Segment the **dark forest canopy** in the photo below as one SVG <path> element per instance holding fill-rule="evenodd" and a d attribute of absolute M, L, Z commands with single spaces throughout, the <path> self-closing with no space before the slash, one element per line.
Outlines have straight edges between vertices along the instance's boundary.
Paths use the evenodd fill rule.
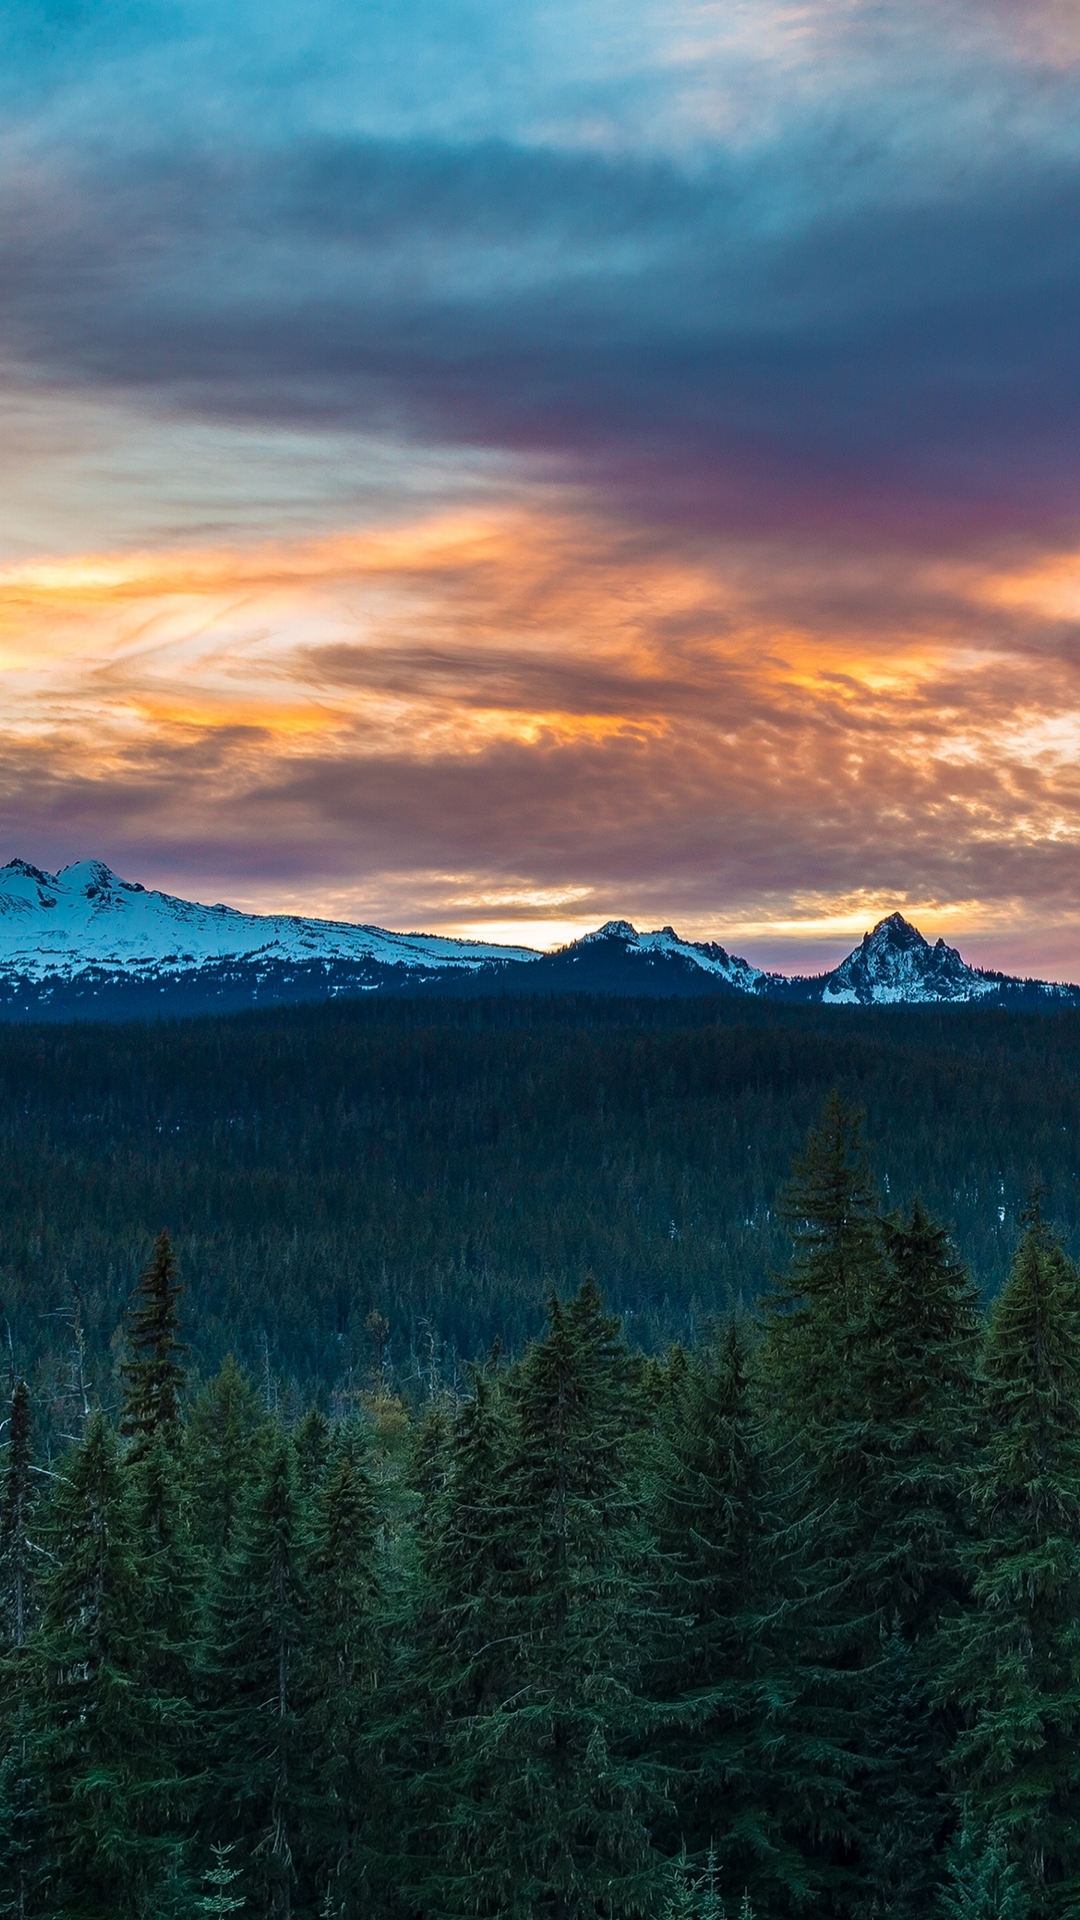
<path fill-rule="evenodd" d="M 0 1469 L 0 1911 L 27 1920 L 183 1920 L 228 1912 L 287 1920 L 736 1920 L 1070 1920 L 1080 1898 L 1080 1274 L 1032 1199 L 1006 1281 L 987 1315 L 947 1233 L 919 1201 L 882 1215 L 853 1110 L 831 1095 L 778 1203 L 789 1246 L 756 1315 L 730 1312 L 696 1346 L 635 1354 L 593 1280 L 547 1301 L 543 1327 L 512 1362 L 498 1352 L 410 1412 L 373 1390 L 330 1418 L 315 1404 L 286 1416 L 230 1356 L 200 1388 L 188 1378 L 182 1288 L 168 1235 L 157 1240 L 119 1329 L 119 1405 L 73 1405 L 64 1451 L 42 1455 L 42 1398 L 12 1377 Z"/>
<path fill-rule="evenodd" d="M 380 1365 L 401 1385 L 455 1370 L 499 1339 L 513 1352 L 541 1328 L 545 1295 L 593 1271 L 633 1344 L 655 1351 L 673 1337 L 692 1338 L 734 1298 L 753 1303 L 787 1243 L 775 1206 L 794 1151 L 833 1085 L 866 1112 L 872 1166 L 886 1207 L 919 1194 L 949 1224 L 982 1292 L 994 1293 L 1007 1269 L 1026 1192 L 1038 1175 L 1068 1244 L 1079 1228 L 1080 1014 L 1028 1016 L 973 1009 L 777 1009 L 723 1001 L 668 1002 L 570 998 L 496 1003 L 346 1004 L 147 1026 L 5 1028 L 0 1034 L 0 1294 L 20 1367 L 67 1378 L 76 1292 L 91 1373 L 101 1386 L 116 1375 L 109 1342 L 156 1231 L 167 1225 L 182 1265 L 192 1359 L 205 1373 L 229 1351 L 282 1388 L 329 1395 Z"/>

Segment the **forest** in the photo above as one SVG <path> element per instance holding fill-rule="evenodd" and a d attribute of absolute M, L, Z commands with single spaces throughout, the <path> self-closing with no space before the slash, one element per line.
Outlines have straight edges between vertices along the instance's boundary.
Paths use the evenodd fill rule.
<path fill-rule="evenodd" d="M 329 1413 L 369 1386 L 372 1370 L 415 1409 L 438 1383 L 457 1384 L 496 1338 L 514 1355 L 543 1328 L 545 1298 L 593 1274 L 633 1347 L 650 1352 L 700 1340 L 717 1314 L 754 1302 L 789 1247 L 776 1202 L 799 1144 L 833 1087 L 866 1113 L 873 1165 L 886 1209 L 921 1198 L 948 1225 L 982 1295 L 991 1297 L 1006 1275 L 1027 1193 L 1038 1179 L 1070 1249 L 1080 1228 L 1080 1012 L 1030 1015 L 975 1008 L 782 1008 L 724 999 L 675 1001 L 556 996 L 529 1000 L 372 1005 L 364 1001 L 168 1023 L 0 1028 L 0 1334 L 36 1393 L 46 1431 L 66 1432 L 85 1383 L 109 1406 L 118 1396 L 116 1328 L 157 1231 L 167 1226 L 183 1270 L 191 1376 L 203 1382 L 231 1351 L 290 1416 L 314 1399 Z"/>
<path fill-rule="evenodd" d="M 31 1920 L 154 1920 L 232 1913 L 277 1919 L 731 1919 L 914 1920 L 1064 1920 L 1080 1903 L 1080 1274 L 1031 1191 L 1003 1285 L 986 1311 L 948 1233 L 919 1200 L 883 1209 L 854 1109 L 831 1093 L 776 1203 L 788 1251 L 754 1310 L 731 1306 L 698 1341 L 647 1354 L 627 1340 L 593 1278 L 548 1297 L 544 1325 L 512 1357 L 496 1347 L 412 1409 L 379 1378 L 341 1407 L 282 1408 L 230 1355 L 200 1384 L 190 1369 L 183 1277 L 167 1232 L 159 1235 L 118 1329 L 115 1406 L 84 1390 L 63 1439 L 41 1444 L 48 1411 L 12 1362 L 0 1495 L 0 1912 Z"/>

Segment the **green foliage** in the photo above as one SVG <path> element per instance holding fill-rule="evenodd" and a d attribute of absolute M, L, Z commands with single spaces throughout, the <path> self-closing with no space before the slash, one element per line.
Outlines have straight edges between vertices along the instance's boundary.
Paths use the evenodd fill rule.
<path fill-rule="evenodd" d="M 0 1649 L 19 1649 L 25 1644 L 31 1620 L 33 1599 L 32 1563 L 32 1534 L 36 1499 L 31 1447 L 31 1400 L 25 1379 L 13 1382 L 9 1409 L 7 1453 L 0 1504 Z"/>
<path fill-rule="evenodd" d="M 191 1920 L 192 1914 L 256 1911 L 267 1920 L 683 1920 L 766 1913 L 770 1920 L 915 1920 L 936 1905 L 948 1920 L 1067 1920 L 1080 1899 L 1080 1277 L 1050 1230 L 1033 1219 L 982 1338 L 972 1289 L 948 1236 L 921 1204 L 880 1216 L 854 1112 L 837 1097 L 812 1132 L 785 1202 L 795 1254 L 758 1324 L 743 1312 L 663 1356 L 632 1353 L 591 1279 L 568 1299 L 550 1296 L 546 1329 L 509 1365 L 496 1353 L 452 1390 L 430 1343 L 422 1383 L 396 1394 L 387 1319 L 373 1314 L 363 1373 L 314 1407 L 282 1382 L 275 1417 L 232 1359 L 186 1403 L 171 1257 L 160 1245 L 128 1366 L 122 1438 L 99 1410 L 62 1457 L 50 1450 L 49 1399 L 14 1381 L 0 1509 L 0 1913 L 24 1920 Z"/>
<path fill-rule="evenodd" d="M 310 1654 L 309 1523 L 300 1495 L 294 1448 L 283 1433 L 269 1449 L 262 1472 L 250 1488 L 237 1537 L 211 1586 L 203 1663 L 209 1706 L 205 1763 L 211 1819 L 243 1840 L 253 1861 L 252 1876 L 266 1914 L 288 1916 L 292 1910 L 304 1819 L 312 1800 L 310 1736 L 305 1714 L 307 1670 Z"/>
<path fill-rule="evenodd" d="M 43 1581 L 40 1624 L 27 1650 L 26 1766 L 36 1781 L 35 1889 L 55 1920 L 114 1920 L 118 1908 L 135 1915 L 161 1904 L 182 1866 L 185 1786 L 169 1736 L 177 1704 L 156 1687 L 147 1652 L 158 1638 L 162 1593 L 159 1569 L 138 1554 L 131 1494 L 115 1438 L 102 1415 L 95 1414 L 79 1447 L 62 1462 L 47 1522 L 48 1570 Z"/>
<path fill-rule="evenodd" d="M 205 1871 L 203 1877 L 204 1886 L 209 1890 L 196 1902 L 196 1910 L 201 1913 L 220 1915 L 241 1910 L 245 1904 L 243 1897 L 227 1890 L 240 1876 L 240 1870 L 228 1864 L 229 1857 L 234 1849 L 234 1843 L 214 1843 L 211 1849 L 215 1864 Z"/>
<path fill-rule="evenodd" d="M 649 1832 L 660 1798 L 655 1771 L 640 1749 L 650 1716 L 641 1690 L 654 1627 L 652 1547 L 644 1524 L 628 1354 L 591 1281 L 566 1305 L 550 1302 L 548 1332 L 529 1352 L 509 1385 L 510 1439 L 498 1514 L 508 1559 L 482 1590 L 483 1617 L 499 1654 L 500 1684 L 491 1689 L 487 1665 L 470 1668 L 469 1685 L 487 1684 L 448 1737 L 450 1792 L 442 1831 L 448 1867 L 442 1902 L 453 1912 L 526 1916 L 547 1908 L 571 1920 L 603 1910 L 611 1915 L 644 1913 L 655 1901 L 659 1870 Z"/>
<path fill-rule="evenodd" d="M 582 999 L 461 1005 L 347 1004 L 156 1026 L 0 1028 L 0 1253 L 5 1310 L 40 1404 L 42 1435 L 69 1433 L 67 1341 L 61 1312 L 79 1285 L 90 1378 L 103 1399 L 113 1400 L 111 1344 L 121 1301 L 147 1262 L 147 1222 L 168 1221 L 185 1279 L 185 1316 L 204 1368 L 213 1373 L 230 1350 L 257 1378 L 270 1375 L 331 1412 L 370 1382 L 372 1313 L 388 1324 L 380 1361 L 409 1394 L 437 1370 L 452 1385 L 497 1336 L 515 1353 L 540 1330 L 549 1286 L 592 1270 L 644 1349 L 699 1340 L 712 1314 L 757 1296 L 766 1270 L 786 1260 L 786 1234 L 775 1201 L 794 1153 L 833 1085 L 866 1114 L 889 1207 L 922 1193 L 932 1214 L 953 1222 L 964 1261 L 991 1293 L 1004 1278 L 1032 1163 L 1040 1165 L 1067 1235 L 1080 1228 L 1080 1173 L 1071 1146 L 1080 1131 L 1080 1014 L 1032 1016 L 975 1009 L 820 1009 Z"/>
<path fill-rule="evenodd" d="M 1047 1228 L 1036 1218 L 1021 1242 L 1008 1283 L 994 1305 L 985 1354 L 987 1438 L 972 1480 L 977 1533 L 969 1551 L 975 1606 L 944 1635 L 942 1693 L 960 1705 L 965 1716 L 954 1757 L 981 1825 L 995 1828 L 1024 1864 L 1036 1913 L 1070 1912 L 1080 1894 L 1080 1832 L 1074 1811 L 1080 1791 L 1080 1275 Z"/>
<path fill-rule="evenodd" d="M 1009 1861 L 1003 1836 L 996 1828 L 981 1836 L 965 1821 L 950 1845 L 946 1855 L 948 1882 L 939 1895 L 939 1909 L 945 1920 L 1026 1920 L 1030 1909 L 1018 1867 Z"/>
<path fill-rule="evenodd" d="M 179 1355 L 177 1303 L 181 1290 L 177 1280 L 177 1264 L 167 1232 L 162 1231 L 154 1246 L 153 1255 L 136 1288 L 125 1327 L 129 1356 L 120 1370 L 124 1384 L 124 1405 L 120 1426 L 121 1434 L 132 1442 L 132 1457 L 138 1457 L 158 1435 L 168 1445 L 177 1445 L 184 1377 Z"/>

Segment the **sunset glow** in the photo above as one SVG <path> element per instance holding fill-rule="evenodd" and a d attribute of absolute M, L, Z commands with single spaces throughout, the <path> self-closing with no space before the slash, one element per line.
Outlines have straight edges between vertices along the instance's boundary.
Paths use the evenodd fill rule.
<path fill-rule="evenodd" d="M 0 444 L 9 496 L 0 535 L 0 788 L 5 851 L 53 866 L 93 853 L 147 883 L 206 898 L 553 944 L 615 915 L 717 938 L 773 965 L 818 964 L 894 907 L 989 962 L 1080 976 L 1080 538 L 1070 196 L 1080 194 L 1074 102 L 1080 46 L 1067 8 L 945 7 L 655 7 L 615 20 L 607 1 L 486 20 L 482 68 L 464 14 L 441 15 L 439 83 L 403 55 L 431 26 L 421 4 L 366 40 L 320 3 L 311 34 L 336 60 L 293 73 L 269 23 L 253 32 L 246 66 L 197 0 L 184 0 L 171 42 L 84 26 L 78 85 L 41 43 L 25 41 L 25 91 L 12 93 L 0 233 L 8 248 Z"/>

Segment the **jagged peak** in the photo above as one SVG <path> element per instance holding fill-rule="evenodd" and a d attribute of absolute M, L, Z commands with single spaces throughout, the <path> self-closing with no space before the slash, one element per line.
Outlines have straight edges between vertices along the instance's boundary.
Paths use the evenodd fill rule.
<path fill-rule="evenodd" d="M 623 920 L 611 920 L 571 944 L 582 945 L 608 939 L 634 940 L 638 938 L 637 931 L 630 922 Z"/>
<path fill-rule="evenodd" d="M 38 868 L 34 865 L 20 858 L 16 857 L 7 862 L 0 870 L 0 878 L 5 875 L 28 878 L 41 885 L 52 886 L 56 885 L 56 877 Z"/>
<path fill-rule="evenodd" d="M 919 929 L 906 919 L 898 910 L 878 922 L 863 938 L 862 944 L 864 948 L 882 944 L 886 941 L 911 945 L 929 946 L 929 943 Z"/>

